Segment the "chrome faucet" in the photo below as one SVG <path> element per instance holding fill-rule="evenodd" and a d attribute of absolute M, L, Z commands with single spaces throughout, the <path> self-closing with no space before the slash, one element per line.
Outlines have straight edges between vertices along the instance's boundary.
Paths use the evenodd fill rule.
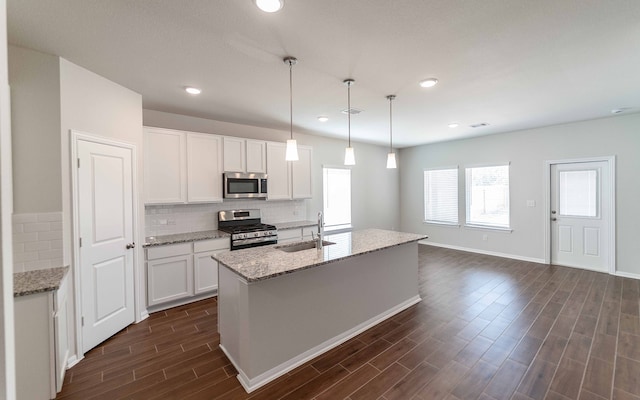
<path fill-rule="evenodd" d="M 322 249 L 323 247 L 324 233 L 324 226 L 323 213 L 319 211 L 318 215 L 317 224 L 318 232 L 317 230 L 316 247 L 318 249 Z"/>

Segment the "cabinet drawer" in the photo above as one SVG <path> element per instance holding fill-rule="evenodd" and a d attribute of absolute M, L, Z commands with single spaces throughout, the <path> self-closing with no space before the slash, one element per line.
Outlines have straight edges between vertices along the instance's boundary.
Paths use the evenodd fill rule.
<path fill-rule="evenodd" d="M 222 238 L 207 240 L 198 241 L 193 243 L 194 253 L 209 251 L 222 250 L 228 250 L 230 247 L 230 239 L 227 237 Z"/>
<path fill-rule="evenodd" d="M 180 255 L 189 254 L 192 252 L 192 243 L 180 243 L 178 244 L 168 245 L 155 247 L 151 247 L 147 249 L 147 259 L 152 260 L 156 259 L 176 256 Z"/>

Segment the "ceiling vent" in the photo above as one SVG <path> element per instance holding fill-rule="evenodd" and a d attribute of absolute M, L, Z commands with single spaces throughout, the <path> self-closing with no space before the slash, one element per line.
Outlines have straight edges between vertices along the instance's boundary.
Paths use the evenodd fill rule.
<path fill-rule="evenodd" d="M 473 124 L 469 126 L 472 128 L 477 128 L 489 126 L 489 124 L 487 123 L 476 123 L 478 124 Z"/>
<path fill-rule="evenodd" d="M 341 110 L 341 113 L 346 114 L 356 115 L 361 113 L 363 110 L 351 107 L 350 109 L 345 109 Z"/>

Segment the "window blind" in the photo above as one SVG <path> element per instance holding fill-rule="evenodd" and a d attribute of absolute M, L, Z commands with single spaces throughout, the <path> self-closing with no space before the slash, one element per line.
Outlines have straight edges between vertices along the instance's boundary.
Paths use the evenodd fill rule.
<path fill-rule="evenodd" d="M 424 171 L 424 218 L 425 222 L 452 224 L 458 224 L 458 168 L 452 168 L 450 169 L 437 169 Z"/>

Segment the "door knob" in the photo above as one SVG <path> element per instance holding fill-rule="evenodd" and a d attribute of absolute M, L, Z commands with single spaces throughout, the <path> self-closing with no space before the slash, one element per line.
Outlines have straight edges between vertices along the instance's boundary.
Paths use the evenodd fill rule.
<path fill-rule="evenodd" d="M 126 249 L 131 249 L 135 248 L 135 242 L 131 242 L 133 243 L 130 243 L 126 245 Z"/>
<path fill-rule="evenodd" d="M 558 219 L 554 217 L 555 218 L 551 218 L 552 221 L 556 221 Z"/>
<path fill-rule="evenodd" d="M 556 211 L 554 210 L 551 211 L 552 214 L 556 214 Z"/>

